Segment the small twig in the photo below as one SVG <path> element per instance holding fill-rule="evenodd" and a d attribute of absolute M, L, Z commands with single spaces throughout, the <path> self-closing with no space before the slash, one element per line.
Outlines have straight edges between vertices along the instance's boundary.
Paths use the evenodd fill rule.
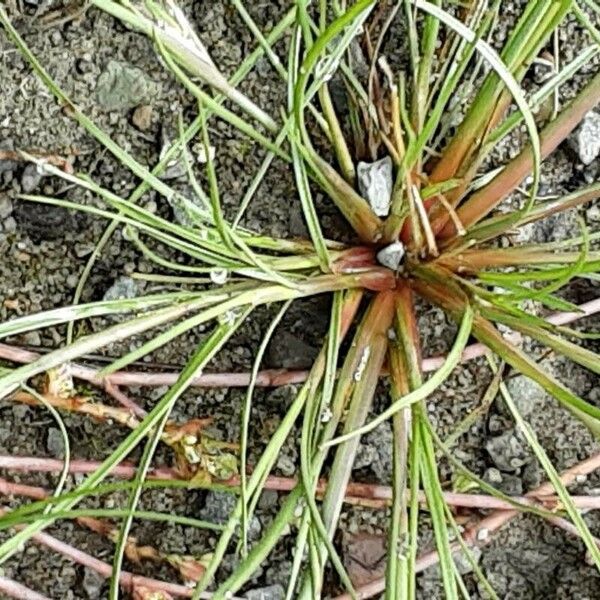
<path fill-rule="evenodd" d="M 72 175 L 74 172 L 73 167 L 69 159 L 63 157 L 55 154 L 50 154 L 35 152 L 29 152 L 30 155 L 41 160 L 60 168 L 65 172 Z M 23 162 L 27 162 L 27 160 L 19 151 L 5 150 L 0 150 L 0 160 L 6 160 Z"/>
<path fill-rule="evenodd" d="M 153 387 L 173 384 L 179 377 L 179 372 L 153 373 L 130 371 L 119 371 L 104 377 L 98 376 L 99 370 L 74 363 L 71 366 L 71 373 L 73 377 L 89 382 L 105 389 L 107 382 L 113 386 L 140 386 Z M 305 382 L 309 371 L 293 371 L 281 369 L 259 371 L 256 383 L 257 387 L 276 387 Z M 217 373 L 213 374 L 204 374 L 194 379 L 190 385 L 197 387 L 246 387 L 250 381 L 250 373 Z M 552 314 L 546 319 L 549 324 L 564 325 L 600 312 L 600 299 L 596 299 L 578 306 L 580 312 L 561 312 Z M 0 343 L 0 358 L 18 363 L 32 363 L 41 356 L 37 353 L 14 346 Z M 466 347 L 460 361 L 465 362 L 483 356 L 489 349 L 479 342 Z M 427 373 L 438 369 L 445 361 L 445 355 L 423 359 L 422 370 Z M 515 343 L 519 338 L 517 333 L 508 338 Z M 388 373 L 384 368 L 382 374 Z"/>
<path fill-rule="evenodd" d="M 32 536 L 33 540 L 55 551 L 72 560 L 97 572 L 102 576 L 107 578 L 112 576 L 112 566 L 46 533 L 37 533 Z M 119 579 L 121 586 L 131 591 L 141 587 L 156 591 L 161 591 L 176 596 L 191 597 L 194 588 L 133 574 L 126 571 L 121 571 Z M 15 590 L 14 598 L 21 598 L 29 600 L 49 600 L 46 596 L 38 595 L 34 592 L 30 596 L 26 587 L 0 577 L 0 590 L 6 591 L 11 589 Z M 200 598 L 211 598 L 213 594 L 205 593 Z M 24 525 L 16 525 L 14 529 L 19 530 L 23 529 Z M 7 513 L 6 509 L 0 509 L 0 515 Z M 33 493 L 37 493 L 40 488 L 32 488 Z M 28 486 L 17 487 L 22 491 Z M 20 590 L 24 591 L 20 595 L 15 592 Z M 7 587 L 13 583 L 13 588 Z M 10 488 L 10 482 L 3 482 L 9 484 Z M 93 519 L 85 518 L 91 521 Z"/>
<path fill-rule="evenodd" d="M 46 533 L 36 533 L 31 539 L 53 550 L 74 561 L 95 571 L 105 578 L 111 577 L 112 571 L 112 565 L 98 559 Z M 178 597 L 192 597 L 193 589 L 186 586 L 163 581 L 138 575 L 125 571 L 121 571 L 119 580 L 122 587 L 131 590 L 137 587 L 144 587 L 156 591 L 162 591 Z M 200 598 L 211 598 L 213 594 L 205 593 Z"/>
<path fill-rule="evenodd" d="M 484 546 L 491 541 L 493 533 L 521 513 L 517 510 L 496 510 L 488 516 L 482 519 L 463 533 L 463 540 L 470 546 Z M 588 475 L 600 467 L 600 452 L 566 470 L 560 477 L 563 485 L 567 486 L 575 481 L 579 477 Z M 372 597 L 382 592 L 386 586 L 385 578 L 381 578 L 360 587 L 356 590 L 358 599 L 364 599 Z M 438 562 L 439 558 L 437 551 L 433 550 L 420 555 L 416 563 L 416 572 L 420 572 Z M 553 490 L 552 483 L 547 482 L 525 495 L 529 498 L 551 494 Z M 349 595 L 341 595 L 334 600 L 351 600 Z M 452 551 L 460 551 L 460 544 L 453 544 Z"/>
<path fill-rule="evenodd" d="M 46 596 L 38 593 L 15 581 L 1 575 L 0 576 L 0 591 L 5 593 L 7 596 L 19 599 L 34 600 L 51 600 Z"/>
<path fill-rule="evenodd" d="M 6 456 L 0 456 L 0 468 L 11 470 L 29 472 L 60 472 L 63 466 L 63 460 L 45 458 L 31 457 Z M 69 465 L 69 473 L 74 474 L 88 474 L 97 470 L 102 463 L 98 461 L 72 460 Z M 136 469 L 136 465 L 125 461 L 114 467 L 111 471 L 111 476 L 128 479 L 134 476 Z M 166 467 L 150 469 L 148 477 L 151 479 L 164 479 L 168 480 L 179 479 L 179 475 L 176 470 Z"/>
<path fill-rule="evenodd" d="M 89 6 L 88 0 L 84 0 L 82 4 L 76 0 L 62 9 L 50 12 L 40 17 L 40 28 L 42 31 L 59 26 L 61 26 L 71 21 L 74 21 L 84 16 Z"/>
<path fill-rule="evenodd" d="M 392 487 L 383 485 L 351 482 L 347 486 L 345 502 L 364 505 L 365 501 L 371 508 L 386 508 L 392 500 Z M 448 492 L 443 492 L 444 500 L 451 506 L 484 510 L 494 509 L 499 510 L 516 510 L 513 503 L 490 495 Z M 9 470 L 27 472 L 60 472 L 64 463 L 58 459 L 52 459 L 32 457 L 16 457 L 0 455 L 0 468 Z M 511 500 L 524 506 L 549 510 L 558 510 L 561 505 L 559 498 L 551 493 L 538 493 L 534 491 L 524 496 L 512 496 Z M 9 495 L 22 495 L 43 498 L 46 491 L 42 488 L 13 483 L 0 478 L 0 494 Z M 265 489 L 281 492 L 290 492 L 297 486 L 298 479 L 290 477 L 269 476 L 265 482 Z M 571 497 L 575 506 L 581 509 L 594 510 L 600 509 L 600 496 L 581 495 Z M 100 463 L 95 461 L 73 460 L 70 465 L 69 473 L 90 473 L 97 469 Z M 172 469 L 160 468 L 149 471 L 149 479 L 181 480 L 180 474 Z M 132 464 L 121 464 L 112 473 L 116 476 L 127 479 L 134 477 L 136 466 Z M 239 487 L 239 477 L 235 476 L 227 480 L 219 481 L 219 485 L 234 488 Z M 327 480 L 319 480 L 316 492 L 320 497 L 327 488 Z M 426 505 L 426 496 L 420 491 L 419 498 L 420 502 Z M 406 494 L 411 495 L 408 488 Z"/>
<path fill-rule="evenodd" d="M 546 518 L 548 522 L 560 528 L 571 535 L 576 537 L 580 537 L 580 533 L 576 526 L 570 521 L 562 517 L 556 516 Z M 600 539 L 594 536 L 593 535 L 593 539 L 597 547 L 600 548 Z"/>
<path fill-rule="evenodd" d="M 147 412 L 120 390 L 118 386 L 117 386 L 109 380 L 105 381 L 104 388 L 107 393 L 123 406 L 137 416 L 142 418 L 147 415 Z"/>

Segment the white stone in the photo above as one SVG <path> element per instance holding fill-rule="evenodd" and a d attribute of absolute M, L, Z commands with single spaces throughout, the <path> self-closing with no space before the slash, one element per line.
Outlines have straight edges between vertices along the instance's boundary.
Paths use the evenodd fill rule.
<path fill-rule="evenodd" d="M 398 270 L 402 262 L 405 252 L 404 246 L 402 242 L 396 241 L 381 250 L 377 253 L 377 259 L 380 264 L 395 271 Z"/>
<path fill-rule="evenodd" d="M 382 217 L 388 216 L 390 208 L 393 184 L 392 167 L 392 159 L 388 156 L 372 163 L 359 162 L 357 169 L 359 192 L 366 198 L 376 215 Z"/>
<path fill-rule="evenodd" d="M 569 140 L 577 152 L 581 161 L 585 165 L 590 165 L 600 154 L 600 113 L 593 111 L 589 111 L 585 116 L 580 125 Z"/>

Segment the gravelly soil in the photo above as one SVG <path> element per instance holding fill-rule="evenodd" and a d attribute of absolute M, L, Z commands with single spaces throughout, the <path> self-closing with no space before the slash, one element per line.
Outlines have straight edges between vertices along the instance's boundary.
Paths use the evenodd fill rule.
<path fill-rule="evenodd" d="M 48 29 L 41 28 L 40 16 L 63 6 L 63 1 L 24 1 L 13 7 L 14 23 L 29 45 L 76 103 L 139 161 L 150 166 L 157 162 L 163 139 L 175 136 L 177 115 L 192 116 L 195 105 L 163 69 L 147 39 L 128 30 L 100 11 L 90 9 L 82 19 Z M 83 266 L 106 224 L 93 218 L 18 201 L 14 194 L 23 190 L 87 202 L 84 192 L 49 177 L 41 177 L 20 162 L 0 162 L 0 237 L 0 320 L 69 303 Z M 22 149 L 75 157 L 75 166 L 119 195 L 128 195 L 137 184 L 133 176 L 95 143 L 54 101 L 1 31 L 0 149 Z M 502 599 L 600 598 L 600 576 L 584 562 L 583 544 L 531 516 L 504 529 L 482 553 L 481 566 Z M 510 493 L 525 491 L 543 480 L 543 473 L 528 453 L 518 457 L 520 466 L 505 468 L 515 457 L 515 448 L 497 440 L 509 439 L 514 426 L 504 407 L 495 403 L 487 416 L 460 438 L 455 455 L 484 478 L 500 471 L 501 487 Z M 32 543 L 3 567 L 6 574 L 55 599 L 106 598 L 108 588 L 90 572 Z M 597 446 L 583 429 L 534 386 L 514 380 L 520 405 L 559 470 L 587 457 Z M 229 2 L 183 2 L 216 63 L 228 76 L 256 44 Z M 308 367 L 327 325 L 328 299 L 321 298 L 296 304 L 286 318 L 268 355 L 269 366 Z M 289 169 L 276 162 L 246 215 L 246 226 L 278 236 L 304 235 L 305 231 Z M 18 455 L 60 456 L 54 423 L 44 410 L 0 403 L 0 452 Z M 217 163 L 223 204 L 232 215 L 265 153 L 221 123 L 213 121 L 211 134 L 217 148 Z M 480 399 L 491 377 L 483 361 L 473 361 L 456 372 L 427 403 L 440 435 L 445 435 Z M 142 101 L 153 109 L 144 132 L 132 123 L 134 106 L 112 111 L 99 105 L 95 86 L 112 59 L 142 70 L 151 90 Z M 173 417 L 214 417 L 213 434 L 229 442 L 238 439 L 242 390 L 195 390 L 186 394 L 177 405 Z M 84 293 L 84 300 L 99 300 L 120 276 L 157 270 L 116 232 L 97 264 Z M 199 491 L 178 491 L 145 493 L 143 507 L 221 521 L 227 516 L 227 496 Z M 163 551 L 202 555 L 212 551 L 215 535 L 172 526 L 136 522 L 133 531 L 141 543 L 153 543 Z M 122 430 L 75 416 L 65 416 L 75 457 L 102 459 L 124 438 Z M 543 193 L 560 193 L 573 189 L 598 173 L 598 162 L 585 168 L 565 143 L 544 166 Z M 386 424 L 363 440 L 354 475 L 358 481 L 389 483 L 391 471 L 390 428 Z M 261 335 L 273 312 L 260 309 L 211 366 L 217 371 L 248 370 Z M 258 456 L 289 403 L 294 389 L 257 391 L 253 416 L 251 462 Z M 277 79 L 267 61 L 262 59 L 240 88 L 273 115 L 285 101 L 285 86 Z M 419 325 L 427 356 L 447 351 L 456 330 L 438 309 L 421 306 Z M 61 523 L 50 528 L 50 533 L 110 562 L 112 543 L 71 523 Z M 553 358 L 542 361 L 586 400 L 600 403 L 599 382 L 582 369 Z M 290 567 L 293 536 L 287 536 L 247 589 L 279 583 L 285 587 Z M 342 530 L 382 533 L 387 529 L 384 512 L 352 507 L 342 514 Z M 180 366 L 204 333 L 197 330 L 180 342 L 155 352 L 151 360 Z M 287 2 L 272 0 L 247 7 L 265 32 L 269 30 L 284 12 Z M 530 239 L 544 241 L 561 238 L 576 226 L 575 216 L 571 214 L 530 231 Z M 14 342 L 35 347 L 55 347 L 64 341 L 65 331 L 59 327 L 23 336 Z M 560 32 L 564 62 L 573 57 L 585 41 L 581 30 L 571 21 Z M 255 535 L 271 521 L 282 498 L 268 492 L 260 502 L 253 528 Z M 318 199 L 326 234 L 344 238 L 344 223 L 330 204 Z M 419 598 L 442 598 L 437 573 L 432 570 L 420 579 Z M 297 445 L 289 441 L 277 466 L 279 475 L 293 475 L 298 456 Z M 580 302 L 598 296 L 598 288 L 578 283 L 569 290 L 569 300 Z M 141 572 L 175 580 L 176 576 L 168 567 L 126 565 Z M 8 474 L 15 480 L 52 487 L 54 476 Z M 519 136 L 498 148 L 493 159 L 497 164 L 515 153 Z M 132 396 L 148 407 L 159 397 L 162 391 L 130 390 Z M 571 96 L 597 64 L 582 72 L 561 94 L 563 101 Z M 509 28 L 516 12 L 513 4 L 506 4 L 500 29 Z M 151 193 L 144 201 L 157 204 L 159 211 L 170 214 L 163 200 Z M 579 486 L 582 493 L 599 487 L 598 474 Z M 217 577 L 221 581 L 236 563 L 229 555 Z M 97 318 L 78 333 L 102 328 L 107 323 Z M 124 497 L 118 493 L 101 501 L 104 506 L 117 505 Z M 591 530 L 600 536 L 600 519 L 587 515 Z M 474 597 L 484 597 L 469 575 L 466 581 Z M 374 409 L 379 412 L 386 400 L 384 383 Z M 173 458 L 162 448 L 156 462 L 169 464 Z M 388 48 L 392 60 L 403 61 L 400 51 Z M 442 473 L 450 485 L 451 469 L 442 462 Z M 275 50 L 285 57 L 285 40 Z M 140 283 L 139 291 L 150 291 L 152 285 Z M 539 356 L 541 350 L 530 345 L 529 351 Z M 424 540 L 429 535 L 423 522 Z"/>

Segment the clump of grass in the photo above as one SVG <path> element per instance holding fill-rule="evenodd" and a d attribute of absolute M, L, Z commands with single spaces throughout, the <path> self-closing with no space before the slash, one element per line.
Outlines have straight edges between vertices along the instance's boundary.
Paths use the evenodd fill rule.
<path fill-rule="evenodd" d="M 97 415 L 108 407 L 25 387 L 30 380 L 106 345 L 162 327 L 162 331 L 106 367 L 100 375 L 114 374 L 202 324 L 215 323 L 212 334 L 197 347 L 174 384 L 148 413 L 128 418 L 116 410 L 131 430 L 123 442 L 73 491 L 1 518 L 27 525 L 0 546 L 1 562 L 55 520 L 78 514 L 73 508 L 87 495 L 104 493 L 108 476 L 138 444 L 145 446 L 128 494 L 116 543 L 109 597 L 116 598 L 132 519 L 145 517 L 137 509 L 158 443 L 166 442 L 177 450 L 179 471 L 191 485 L 216 486 L 230 478 L 236 465 L 215 456 L 189 423 L 176 426 L 169 419 L 174 405 L 258 305 L 280 306 L 257 352 L 242 412 L 238 500 L 197 580 L 194 599 L 213 585 L 215 598 L 227 598 L 245 585 L 291 525 L 298 528 L 287 598 L 321 598 L 328 564 L 351 598 L 383 592 L 386 598 L 414 598 L 420 568 L 418 530 L 421 512 L 429 512 L 445 598 L 468 594 L 454 561 L 455 553 L 486 542 L 484 535 L 461 535 L 445 497 L 436 462 L 441 454 L 479 490 L 556 522 L 557 514 L 504 496 L 468 470 L 452 455 L 452 441 L 440 439 L 423 404 L 462 361 L 470 336 L 480 341 L 494 375 L 482 412 L 499 393 L 560 498 L 560 513 L 583 541 L 593 563 L 600 568 L 599 548 L 561 478 L 502 382 L 509 368 L 535 381 L 596 435 L 600 435 L 600 409 L 567 389 L 501 331 L 507 327 L 598 374 L 599 356 L 574 342 L 577 332 L 534 315 L 531 305 L 569 312 L 580 310 L 557 293 L 576 277 L 598 278 L 600 255 L 592 249 L 598 234 L 581 227 L 581 235 L 556 243 L 504 247 L 496 241 L 531 223 L 596 200 L 600 195 L 598 183 L 551 201 L 538 198 L 541 161 L 565 139 L 600 98 L 600 74 L 593 75 L 576 97 L 538 130 L 534 112 L 599 51 L 597 33 L 576 3 L 564 0 L 529 0 L 499 53 L 487 42 L 499 17 L 500 3 L 481 0 L 464 7 L 416 0 L 397 4 L 388 15 L 372 0 L 311 6 L 299 0 L 270 34 L 262 34 L 240 1 L 233 2 L 260 45 L 227 83 L 182 13 L 172 1 L 139 3 L 91 0 L 92 4 L 151 37 L 165 64 L 198 102 L 198 116 L 152 173 L 139 164 L 78 110 L 37 61 L 0 8 L 0 20 L 22 53 L 59 101 L 73 106 L 73 117 L 144 182 L 128 200 L 117 196 L 83 174 L 69 174 L 34 157 L 27 157 L 49 173 L 91 191 L 102 205 L 80 205 L 63 199 L 28 195 L 21 199 L 85 211 L 112 222 L 85 270 L 74 305 L 0 324 L 1 337 L 99 315 L 128 315 L 121 324 L 75 340 L 70 329 L 68 345 L 0 375 L 1 396 Z M 389 419 L 392 423 L 394 468 L 385 580 L 355 591 L 333 541 L 361 436 Z M 254 391 L 267 342 L 292 301 L 318 294 L 331 294 L 332 306 L 326 341 L 288 410 L 251 471 L 246 463 Z M 118 226 L 149 260 L 173 273 L 160 279 L 194 290 L 84 305 L 78 304 L 81 290 L 103 245 Z M 272 160 L 285 160 L 291 167 L 311 240 L 281 240 L 242 228 L 241 220 Z M 217 169 L 211 156 L 207 121 L 214 116 L 223 119 L 266 148 L 268 153 L 234 219 L 227 219 L 221 205 Z M 527 96 L 520 85 L 529 68 L 570 11 L 587 26 L 594 43 L 570 64 L 565 65 L 536 92 Z M 299 425 L 299 477 L 272 523 L 258 542 L 248 543 L 247 527 L 283 444 Z M 431 376 L 425 377 L 415 307 L 417 297 L 441 307 L 459 326 L 452 349 Z M 288 87 L 288 104 L 282 115 L 267 115 L 234 87 L 264 52 Z M 394 179 L 387 217 L 378 216 L 357 190 L 354 148 L 393 160 Z M 316 186 L 339 208 L 359 241 L 354 247 L 325 239 L 313 198 Z M 396 73 L 380 51 L 393 18 L 403 20 L 408 34 L 408 71 Z M 530 138 L 519 154 L 496 172 L 481 171 L 494 146 L 523 123 Z M 195 198 L 185 197 L 158 176 L 177 152 L 184 154 Z M 168 221 L 137 205 L 147 190 L 154 189 L 186 216 L 186 226 Z M 208 189 L 203 190 L 187 158 L 186 144 L 199 133 L 205 148 Z M 452 135 L 447 122 L 452 99 L 467 81 L 475 87 L 461 123 Z M 327 86 L 333 75 L 341 77 L 349 92 L 349 114 L 337 114 Z M 379 377 L 385 369 L 392 383 L 388 409 L 370 418 Z M 349 50 L 357 38 L 364 41 L 370 66 L 367 82 L 354 72 Z M 240 564 L 224 582 L 213 579 L 239 531 Z M 286 66 L 272 51 L 273 42 L 289 29 L 291 40 Z M 330 142 L 338 167 L 328 164 L 313 137 L 317 127 Z M 499 212 L 497 206 L 527 180 L 524 202 Z M 156 241 L 189 259 L 185 266 L 163 257 L 153 247 Z M 379 263 L 377 256 L 391 248 L 403 256 L 392 269 Z M 473 560 L 475 574 L 493 598 L 495 593 Z M 246 115 L 222 107 L 226 97 Z M 452 440 L 472 421 L 467 415 Z M 329 484 L 321 491 L 319 482 L 325 471 Z M 197 78 L 214 90 L 214 96 L 197 84 Z M 350 346 L 342 343 L 356 324 Z"/>

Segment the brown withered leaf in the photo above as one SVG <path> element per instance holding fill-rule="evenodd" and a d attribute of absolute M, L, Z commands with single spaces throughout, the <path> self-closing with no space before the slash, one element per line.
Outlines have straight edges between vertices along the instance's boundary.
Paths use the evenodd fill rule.
<path fill-rule="evenodd" d="M 359 587 L 381 578 L 385 575 L 386 563 L 386 537 L 382 534 L 372 534 L 365 532 L 359 532 L 355 534 L 345 534 L 343 540 L 343 562 L 354 587 Z"/>

